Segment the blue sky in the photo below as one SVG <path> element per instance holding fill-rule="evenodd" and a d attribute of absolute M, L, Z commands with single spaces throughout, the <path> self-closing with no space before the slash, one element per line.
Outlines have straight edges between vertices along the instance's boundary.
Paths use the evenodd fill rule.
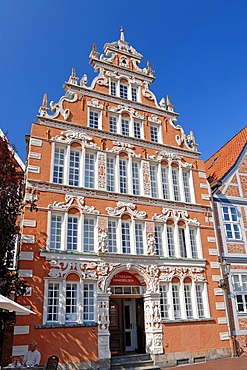
<path fill-rule="evenodd" d="M 70 77 L 71 67 L 75 67 L 79 77 L 86 73 L 90 81 L 94 76 L 88 56 L 95 41 L 98 50 L 102 51 L 104 43 L 118 40 L 120 25 L 124 27 L 126 40 L 143 55 L 143 67 L 149 59 L 157 80 L 150 87 L 159 100 L 168 94 L 171 98 L 175 111 L 180 114 L 178 121 L 188 135 L 193 130 L 202 159 L 207 159 L 219 148 L 247 124 L 247 0 L 190 0 L 117 1 L 109 0 L 100 1 L 70 0 L 0 0 L 1 15 L 0 30 L 0 59 L 1 87 L 0 91 L 1 119 L 0 127 L 5 132 L 23 160 L 25 159 L 25 135 L 29 135 L 31 124 L 35 119 L 44 93 L 48 93 L 48 99 L 57 102 L 64 92 L 62 85 Z"/>

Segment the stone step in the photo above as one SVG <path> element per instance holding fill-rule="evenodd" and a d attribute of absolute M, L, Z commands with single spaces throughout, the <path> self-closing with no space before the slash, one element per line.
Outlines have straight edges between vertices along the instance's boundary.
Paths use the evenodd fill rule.
<path fill-rule="evenodd" d="M 150 356 L 149 354 L 133 354 L 135 355 L 130 355 L 114 357 L 111 360 L 111 369 L 114 370 L 160 370 L 160 367 L 154 365 L 153 361 Z"/>
<path fill-rule="evenodd" d="M 116 356 L 111 358 L 111 364 L 120 364 L 132 362 L 139 362 L 144 361 L 151 360 L 150 354 L 131 354 L 133 355 Z"/>

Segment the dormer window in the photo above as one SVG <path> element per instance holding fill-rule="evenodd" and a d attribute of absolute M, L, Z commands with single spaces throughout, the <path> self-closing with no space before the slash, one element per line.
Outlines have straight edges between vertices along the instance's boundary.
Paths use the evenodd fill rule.
<path fill-rule="evenodd" d="M 128 99 L 128 86 L 125 84 L 120 83 L 120 97 L 126 99 Z"/>

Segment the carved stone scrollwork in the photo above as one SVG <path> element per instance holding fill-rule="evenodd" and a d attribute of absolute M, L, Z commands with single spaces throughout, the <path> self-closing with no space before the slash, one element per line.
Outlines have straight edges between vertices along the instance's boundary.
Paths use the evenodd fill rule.
<path fill-rule="evenodd" d="M 97 108 L 95 109 L 101 109 L 102 111 L 103 107 L 103 104 L 100 104 L 98 100 L 99 99 L 93 98 L 90 103 L 89 101 L 87 104 L 89 107 Z"/>
<path fill-rule="evenodd" d="M 48 111 L 47 104 L 47 96 L 46 99 L 46 107 L 43 100 L 42 106 L 40 107 L 39 112 L 42 117 L 45 117 L 53 119 L 57 117 L 60 113 L 64 118 L 64 120 L 68 120 L 70 115 L 70 111 L 68 108 L 64 110 L 63 105 L 63 101 L 67 101 L 71 103 L 76 102 L 78 98 L 77 94 L 68 90 L 66 93 L 66 95 L 61 97 L 58 103 L 54 103 L 54 101 L 50 101 L 50 111 L 54 113 L 50 115 Z"/>
<path fill-rule="evenodd" d="M 186 224 L 194 226 L 199 226 L 200 224 L 195 217 L 194 219 L 189 218 L 188 212 L 184 210 L 179 211 L 179 210 L 172 209 L 162 208 L 162 214 L 158 215 L 159 214 L 155 213 L 152 219 L 157 221 L 161 221 L 165 222 L 169 219 L 173 219 L 176 222 L 180 221 L 178 220 L 183 220 Z"/>
<path fill-rule="evenodd" d="M 147 254 L 152 256 L 156 255 L 156 249 L 155 251 L 156 244 L 154 235 L 151 233 L 150 232 L 147 236 Z"/>
<path fill-rule="evenodd" d="M 110 207 L 106 207 L 106 209 L 107 213 L 111 216 L 121 216 L 124 214 L 128 214 L 133 217 L 136 218 L 140 219 L 144 219 L 147 217 L 147 213 L 144 211 L 137 211 L 136 209 L 136 205 L 135 205 L 132 203 L 117 202 L 117 207 L 114 208 Z"/>
<path fill-rule="evenodd" d="M 88 263 L 77 261 L 65 261 L 51 260 L 50 263 L 51 267 L 50 271 L 48 275 L 53 278 L 64 277 L 69 273 L 73 272 L 77 272 L 80 276 L 81 278 L 86 279 L 95 279 L 97 278 L 95 268 L 98 265 L 94 262 Z"/>
<path fill-rule="evenodd" d="M 108 107 L 108 111 L 110 112 L 119 113 L 125 112 L 129 113 L 131 117 L 136 118 L 143 120 L 144 118 L 144 116 L 142 115 L 137 111 L 133 108 L 129 106 L 125 105 L 119 105 L 116 107 Z"/>
<path fill-rule="evenodd" d="M 202 273 L 204 272 L 204 269 L 200 267 L 178 267 L 160 266 L 160 269 L 161 273 L 159 277 L 160 281 L 171 282 L 174 276 L 181 278 L 179 279 L 184 279 L 185 277 L 189 277 L 195 281 L 196 282 L 206 282 L 205 278 Z"/>
<path fill-rule="evenodd" d="M 83 213 L 92 214 L 99 214 L 99 211 L 93 206 L 91 206 L 85 205 L 85 202 L 84 197 L 68 195 L 65 195 L 65 202 L 59 202 L 55 201 L 53 204 L 48 205 L 48 208 L 52 210 L 62 210 L 67 211 L 74 203 L 78 209 Z"/>
<path fill-rule="evenodd" d="M 157 115 L 153 114 L 153 115 L 150 116 L 152 117 L 148 117 L 148 121 L 152 123 L 155 123 L 160 125 L 161 124 L 161 120 L 158 119 Z"/>
<path fill-rule="evenodd" d="M 53 141 L 69 144 L 71 141 L 76 139 L 76 140 L 80 141 L 84 144 L 85 144 L 89 141 L 90 142 L 93 140 L 92 137 L 91 137 L 86 134 L 82 132 L 71 130 L 67 130 L 60 133 L 64 136 L 58 136 L 58 135 L 51 139 Z M 65 135 L 65 139 L 64 137 Z"/>
<path fill-rule="evenodd" d="M 141 154 L 136 154 L 133 149 L 136 148 L 132 145 L 127 143 L 122 143 L 117 141 L 113 141 L 113 148 L 109 149 L 110 148 L 106 148 L 106 151 L 113 153 L 114 153 L 118 154 L 122 152 L 126 152 L 127 154 L 137 158 L 140 158 L 141 156 Z"/>
<path fill-rule="evenodd" d="M 102 331 L 108 330 L 109 324 L 109 305 L 108 301 L 103 301 L 99 302 L 99 311 L 98 320 L 99 330 Z"/>
<path fill-rule="evenodd" d="M 104 229 L 100 229 L 102 230 L 99 230 L 98 237 L 98 251 L 103 253 L 108 252 L 108 237 L 107 233 Z"/>

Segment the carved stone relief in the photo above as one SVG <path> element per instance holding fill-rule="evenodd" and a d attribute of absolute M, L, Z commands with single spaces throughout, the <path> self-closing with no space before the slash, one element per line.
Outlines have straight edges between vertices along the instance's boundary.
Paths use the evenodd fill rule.
<path fill-rule="evenodd" d="M 114 208 L 110 207 L 106 207 L 106 209 L 107 213 L 111 216 L 121 216 L 124 214 L 128 214 L 133 217 L 139 219 L 144 219 L 147 217 L 147 213 L 144 211 L 140 211 L 136 210 L 136 205 L 132 203 L 130 203 L 118 202 L 116 207 Z"/>

